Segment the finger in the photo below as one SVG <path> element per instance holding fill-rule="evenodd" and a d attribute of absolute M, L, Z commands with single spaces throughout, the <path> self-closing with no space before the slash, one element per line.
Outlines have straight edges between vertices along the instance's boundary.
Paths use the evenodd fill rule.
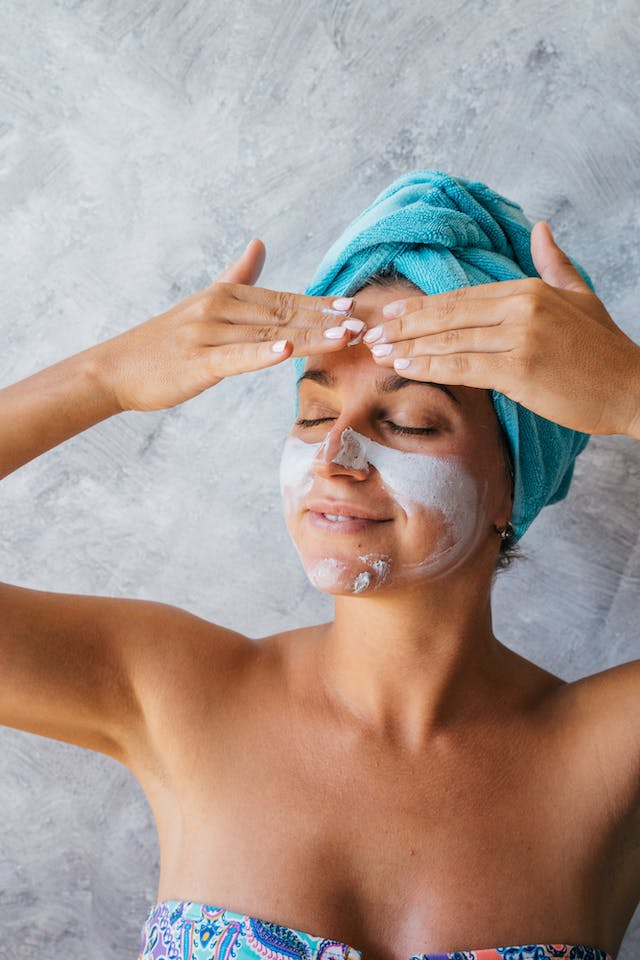
<path fill-rule="evenodd" d="M 520 302 L 512 300 L 492 300 L 460 302 L 453 313 L 447 309 L 443 310 L 424 309 L 386 321 L 378 327 L 369 328 L 363 341 L 369 345 L 413 339 L 425 335 L 433 335 L 461 329 L 469 328 L 501 326 L 506 320 L 520 315 Z"/>
<path fill-rule="evenodd" d="M 235 343 L 242 344 L 257 343 L 261 341 L 274 341 L 286 338 L 292 345 L 292 356 L 300 356 L 312 353 L 336 351 L 360 336 L 360 332 L 352 328 L 359 322 L 348 318 L 342 324 L 322 329 L 311 327 L 296 327 L 289 325 L 284 328 L 278 324 L 268 323 L 264 325 L 212 324 L 210 330 L 205 326 L 202 337 L 202 346 L 209 348 Z M 207 335 L 210 331 L 210 342 L 207 342 Z"/>
<path fill-rule="evenodd" d="M 313 315 L 306 319 L 314 319 L 320 324 L 324 322 L 323 314 L 347 317 L 352 316 L 355 305 L 355 297 L 348 298 L 332 296 L 315 297 L 283 291 L 237 284 L 225 283 L 218 292 L 224 292 L 227 303 L 246 308 L 246 304 L 262 305 L 268 307 L 277 315 L 282 317 L 282 322 L 291 322 L 294 316 L 303 318 L 303 311 Z M 216 284 L 206 290 L 212 292 Z"/>
<path fill-rule="evenodd" d="M 408 367 L 399 365 L 407 362 L 404 358 L 393 365 L 396 372 L 404 378 L 417 381 L 442 383 L 446 385 L 461 385 L 483 389 L 495 389 L 509 396 L 513 385 L 517 382 L 515 367 L 510 354 L 461 353 L 447 356 L 426 356 L 408 360 Z"/>
<path fill-rule="evenodd" d="M 271 305 L 260 302 L 250 302 L 236 299 L 232 297 L 206 301 L 199 307 L 201 319 L 219 324 L 221 320 L 233 326 L 255 325 L 259 327 L 272 327 L 279 326 L 288 330 L 295 327 L 320 330 L 346 322 L 362 323 L 362 331 L 366 326 L 363 321 L 359 321 L 349 313 L 328 308 L 311 310 L 297 307 L 295 303 L 286 299 L 287 295 L 281 295 L 282 299 L 273 301 Z"/>
<path fill-rule="evenodd" d="M 396 358 L 415 357 L 427 355 L 445 355 L 463 353 L 489 353 L 510 351 L 515 348 L 518 335 L 514 328 L 499 325 L 493 326 L 457 329 L 441 333 L 388 343 L 376 343 L 370 348 L 374 359 L 384 362 L 393 362 Z"/>
<path fill-rule="evenodd" d="M 545 221 L 540 221 L 534 225 L 531 236 L 531 251 L 535 266 L 543 280 L 551 286 L 578 292 L 591 292 L 590 288 L 573 265 L 568 257 L 555 242 L 549 224 Z"/>
<path fill-rule="evenodd" d="M 290 341 L 282 339 L 278 341 L 252 343 L 231 343 L 207 348 L 203 353 L 201 362 L 206 372 L 206 376 L 211 378 L 211 383 L 216 378 L 221 378 L 252 371 L 275 365 L 291 356 L 291 345 Z"/>
<path fill-rule="evenodd" d="M 498 281 L 485 284 L 462 287 L 439 294 L 434 294 L 393 301 L 384 306 L 382 312 L 385 318 L 396 316 L 405 315 L 417 310 L 428 310 L 441 311 L 445 314 L 450 311 L 454 311 L 457 306 L 469 302 L 496 298 L 499 299 L 533 291 L 536 286 L 540 284 L 540 279 L 527 277 L 508 281 Z M 401 313 L 391 310 L 396 304 L 401 306 Z"/>
<path fill-rule="evenodd" d="M 239 258 L 225 270 L 218 281 L 240 284 L 253 284 L 258 278 L 263 268 L 266 256 L 266 249 L 262 241 L 258 238 L 253 238 L 249 243 Z"/>

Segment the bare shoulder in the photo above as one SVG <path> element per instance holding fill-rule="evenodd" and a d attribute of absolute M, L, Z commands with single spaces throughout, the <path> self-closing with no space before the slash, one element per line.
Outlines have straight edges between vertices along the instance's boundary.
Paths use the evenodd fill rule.
<path fill-rule="evenodd" d="M 206 667 L 210 710 L 215 708 L 217 688 L 253 646 L 249 638 L 169 604 L 143 600 L 46 592 L 0 583 L 0 724 L 103 752 L 125 763 L 148 748 L 152 720 L 163 710 L 167 715 L 196 686 Z"/>
<path fill-rule="evenodd" d="M 640 660 L 633 660 L 582 678 L 566 685 L 562 692 L 569 709 L 571 735 L 582 748 L 582 754 L 592 765 L 594 790 L 601 785 L 616 808 L 613 812 L 617 816 L 640 815 Z"/>
<path fill-rule="evenodd" d="M 584 723 L 589 726 L 594 724 L 611 731 L 618 729 L 621 740 L 636 748 L 640 760 L 640 659 L 627 662 L 587 676 L 567 685 L 567 692 Z"/>
<path fill-rule="evenodd" d="M 596 847 L 598 839 L 607 838 L 607 867 L 610 877 L 609 885 L 613 908 L 612 916 L 618 918 L 619 930 L 625 929 L 638 902 L 640 870 L 640 660 L 634 660 L 588 676 L 568 685 L 566 690 L 574 719 L 573 738 L 577 743 L 576 758 L 581 781 L 587 788 L 583 795 L 589 798 L 590 809 L 603 812 L 604 816 L 598 816 L 591 822 L 605 827 L 590 829 L 587 842 Z"/>
<path fill-rule="evenodd" d="M 244 675 L 249 660 L 256 650 L 256 642 L 243 634 L 201 617 L 177 606 L 151 601 L 137 602 L 142 604 L 135 618 L 128 617 L 126 649 L 123 653 L 124 665 L 139 711 L 140 722 L 137 729 L 132 728 L 124 746 L 123 762 L 135 772 L 142 765 L 151 767 L 154 763 L 163 776 L 165 756 L 174 742 L 178 748 L 185 742 L 189 730 L 202 729 L 206 718 L 210 723 L 221 710 L 222 698 Z"/>

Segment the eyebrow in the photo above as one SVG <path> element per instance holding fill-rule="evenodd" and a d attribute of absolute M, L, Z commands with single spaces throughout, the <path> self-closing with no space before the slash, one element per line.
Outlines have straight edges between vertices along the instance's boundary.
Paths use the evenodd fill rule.
<path fill-rule="evenodd" d="M 383 395 L 393 393 L 409 385 L 434 387 L 440 390 L 450 397 L 456 404 L 460 405 L 460 401 L 445 384 L 407 379 L 394 373 L 385 378 L 376 380 L 375 384 L 377 395 Z M 337 385 L 337 377 L 330 372 L 318 369 L 312 369 L 304 372 L 295 384 L 298 389 L 303 380 L 308 379 L 331 389 Z"/>

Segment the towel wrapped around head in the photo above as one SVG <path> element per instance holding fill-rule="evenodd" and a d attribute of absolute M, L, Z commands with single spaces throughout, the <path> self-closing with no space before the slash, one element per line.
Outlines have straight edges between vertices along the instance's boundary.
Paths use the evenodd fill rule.
<path fill-rule="evenodd" d="M 417 170 L 398 178 L 352 222 L 326 253 L 305 293 L 314 296 L 350 296 L 357 292 L 371 275 L 392 267 L 427 294 L 437 294 L 465 286 L 539 276 L 530 254 L 530 235 L 533 224 L 526 218 L 520 206 L 480 184 L 431 170 Z M 575 459 L 588 443 L 589 435 L 562 427 L 534 413 L 493 389 L 491 395 L 496 414 L 509 444 L 514 472 L 514 501 L 511 521 L 518 540 L 544 506 L 565 498 L 572 479 Z M 293 358 L 297 380 L 303 373 L 306 357 Z M 571 261 L 592 289 L 593 284 L 581 265 Z M 296 416 L 299 405 L 296 389 Z"/>

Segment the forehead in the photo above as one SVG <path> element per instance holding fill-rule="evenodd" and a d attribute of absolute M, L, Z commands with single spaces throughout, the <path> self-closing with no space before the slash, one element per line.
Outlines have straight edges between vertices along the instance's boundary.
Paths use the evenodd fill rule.
<path fill-rule="evenodd" d="M 330 371 L 338 379 L 342 379 L 343 372 L 349 372 L 351 381 L 355 375 L 373 379 L 379 374 L 385 372 L 385 368 L 376 364 L 373 360 L 369 346 L 361 343 L 334 352 L 307 356 L 304 370 L 315 369 Z M 420 289 L 411 284 L 394 283 L 389 285 L 373 284 L 365 287 L 353 294 L 355 300 L 352 316 L 365 322 L 368 329 L 386 321 L 381 312 L 384 305 L 393 301 L 421 295 Z"/>
<path fill-rule="evenodd" d="M 391 284 L 372 284 L 365 286 L 352 295 L 355 299 L 354 315 L 366 322 L 368 326 L 383 319 L 382 314 L 382 307 L 386 304 L 396 300 L 413 298 L 426 296 L 420 288 L 408 281 L 404 281 Z"/>
<path fill-rule="evenodd" d="M 299 387 L 301 395 L 313 389 L 320 379 L 324 382 L 319 389 L 341 391 L 347 389 L 351 391 L 378 393 L 377 384 L 386 379 L 405 380 L 396 373 L 392 365 L 380 364 L 374 361 L 369 347 L 363 342 L 328 353 L 307 356 L 304 371 L 323 371 L 328 377 L 302 380 Z M 374 284 L 365 287 L 353 294 L 355 298 L 353 317 L 363 320 L 369 329 L 379 324 L 390 323 L 381 315 L 384 304 L 400 299 L 410 299 L 427 296 L 417 287 L 407 282 L 384 285 Z M 493 410 L 488 391 L 459 385 L 444 384 L 463 409 L 470 412 L 487 409 L 487 404 Z M 394 392 L 406 402 L 420 401 L 430 394 L 438 396 L 436 390 L 430 391 L 409 381 L 412 388 Z"/>

